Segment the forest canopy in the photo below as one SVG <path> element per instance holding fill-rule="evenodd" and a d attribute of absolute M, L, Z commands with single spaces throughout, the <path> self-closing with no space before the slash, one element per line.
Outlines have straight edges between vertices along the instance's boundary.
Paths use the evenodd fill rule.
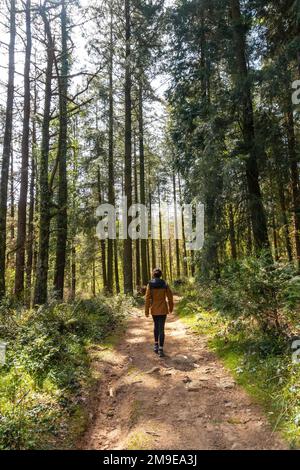
<path fill-rule="evenodd" d="M 142 0 L 77 2 L 72 0 L 36 2 L 32 1 L 1 2 L 1 115 L 0 282 L 0 297 L 10 296 L 27 305 L 41 305 L 50 297 L 72 299 L 85 292 L 134 293 L 147 284 L 153 268 L 159 265 L 170 282 L 195 275 L 205 280 L 219 280 L 228 262 L 241 260 L 250 256 L 264 256 L 270 266 L 279 263 L 292 266 L 296 275 L 300 265 L 300 214 L 298 105 L 292 97 L 299 74 L 299 6 L 297 1 L 181 0 L 176 1 Z M 125 195 L 129 207 L 139 203 L 149 207 L 166 203 L 176 205 L 203 203 L 205 210 L 205 242 L 202 251 L 189 251 L 185 240 L 184 219 L 181 213 L 170 222 L 157 210 L 159 236 L 140 240 L 98 239 L 96 209 L 101 204 L 116 205 Z M 166 224 L 171 225 L 173 235 L 168 240 L 164 236 Z M 132 216 L 127 214 L 127 223 L 131 222 Z"/>

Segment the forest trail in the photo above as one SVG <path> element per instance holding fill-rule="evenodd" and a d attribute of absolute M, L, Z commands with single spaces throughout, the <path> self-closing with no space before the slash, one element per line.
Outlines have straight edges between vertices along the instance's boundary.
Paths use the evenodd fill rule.
<path fill-rule="evenodd" d="M 142 308 L 134 310 L 128 322 L 128 328 L 117 346 L 113 349 L 102 349 L 96 352 L 96 366 L 101 376 L 98 388 L 89 405 L 90 426 L 78 445 L 79 449 L 117 450 L 132 449 L 193 450 L 268 449 L 277 450 L 288 448 L 278 435 L 274 434 L 262 411 L 240 387 L 236 385 L 233 379 L 213 353 L 207 349 L 205 337 L 195 335 L 174 315 L 170 316 L 166 329 L 166 357 L 162 360 L 153 353 L 152 320 L 146 320 Z"/>

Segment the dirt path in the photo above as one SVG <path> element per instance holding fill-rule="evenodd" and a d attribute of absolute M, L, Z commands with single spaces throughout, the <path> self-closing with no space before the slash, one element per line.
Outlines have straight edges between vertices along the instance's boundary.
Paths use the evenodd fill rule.
<path fill-rule="evenodd" d="M 176 316 L 170 316 L 167 326 L 166 358 L 160 359 L 152 352 L 152 320 L 146 320 L 142 310 L 136 309 L 130 319 L 126 333 L 114 350 L 95 350 L 96 364 L 101 376 L 98 390 L 90 405 L 91 424 L 78 447 L 84 449 L 168 449 L 181 450 L 192 449 L 196 450 L 253 449 L 283 449 L 288 447 L 273 432 L 259 407 L 253 404 L 245 392 L 235 384 L 231 376 L 205 345 L 205 338 L 193 335 Z"/>

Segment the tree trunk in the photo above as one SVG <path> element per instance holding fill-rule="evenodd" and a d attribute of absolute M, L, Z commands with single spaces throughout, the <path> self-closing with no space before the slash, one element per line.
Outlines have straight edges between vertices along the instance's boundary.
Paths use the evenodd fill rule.
<path fill-rule="evenodd" d="M 298 161 L 298 157 L 296 149 L 296 141 L 294 125 L 294 118 L 292 109 L 289 109 L 286 115 L 287 136 L 288 140 L 288 148 L 290 168 L 291 176 L 292 196 L 294 219 L 294 233 L 297 265 L 300 272 L 300 197 L 299 176 Z"/>
<path fill-rule="evenodd" d="M 170 237 L 168 241 L 169 255 L 169 263 L 170 279 L 171 283 L 173 280 L 173 263 L 172 246 L 172 242 Z"/>
<path fill-rule="evenodd" d="M 150 269 L 150 241 L 149 239 L 146 241 L 147 243 L 146 247 L 147 251 L 147 279 L 149 280 L 151 276 Z"/>
<path fill-rule="evenodd" d="M 253 246 L 252 227 L 250 215 L 247 219 L 247 245 L 246 247 L 248 256 L 251 256 L 253 252 Z M 248 215 L 248 210 L 247 212 L 247 217 Z"/>
<path fill-rule="evenodd" d="M 35 143 L 33 147 L 33 152 L 31 162 L 31 169 L 30 188 L 29 193 L 30 197 L 29 206 L 28 225 L 27 248 L 26 273 L 26 304 L 30 307 L 31 294 L 32 278 L 33 256 L 34 230 L 34 225 L 35 195 L 35 190 L 34 192 L 35 184 L 35 163 L 34 159 Z M 32 135 L 34 136 L 35 130 Z M 33 140 L 35 141 L 35 139 L 33 136 Z"/>
<path fill-rule="evenodd" d="M 235 237 L 235 226 L 233 209 L 233 205 L 231 204 L 229 204 L 229 234 L 231 250 L 231 255 L 233 260 L 236 260 L 237 258 L 236 235 Z"/>
<path fill-rule="evenodd" d="M 191 252 L 191 274 L 193 278 L 195 275 L 195 255 L 193 249 Z"/>
<path fill-rule="evenodd" d="M 160 268 L 164 274 L 165 269 L 164 262 L 164 258 L 163 239 L 162 223 L 161 204 L 161 198 L 160 189 L 160 185 L 158 182 L 158 191 L 159 211 L 159 234 L 160 254 Z"/>
<path fill-rule="evenodd" d="M 140 264 L 141 266 L 140 259 L 140 239 L 137 239 L 135 242 L 136 267 L 136 284 L 137 288 L 139 288 L 141 284 L 141 273 Z M 138 184 L 137 163 L 137 158 L 136 149 L 135 134 L 134 136 L 134 181 L 135 199 L 135 203 L 137 204 L 139 203 L 138 190 Z"/>
<path fill-rule="evenodd" d="M 71 250 L 71 300 L 74 300 L 76 296 L 76 248 L 73 240 Z"/>
<path fill-rule="evenodd" d="M 15 0 L 10 0 L 10 37 L 9 52 L 8 77 L 7 96 L 3 145 L 3 152 L 1 172 L 0 193 L 0 299 L 5 295 L 6 291 L 5 275 L 6 261 L 6 251 L 7 209 L 8 187 L 8 183 L 10 163 L 12 136 L 13 110 L 14 98 L 14 85 L 15 63 L 15 49 L 16 27 L 15 17 L 16 15 L 16 9 Z"/>
<path fill-rule="evenodd" d="M 239 0 L 230 0 L 231 15 L 235 45 L 236 63 L 237 67 L 238 79 L 243 86 L 242 90 L 241 103 L 243 114 L 242 120 L 243 134 L 245 149 L 248 155 L 246 162 L 246 175 L 250 213 L 251 217 L 253 234 L 256 250 L 258 252 L 265 248 L 269 250 L 270 248 L 268 237 L 267 222 L 263 204 L 261 191 L 259 183 L 259 174 L 257 160 L 258 159 L 256 145 L 254 124 L 253 107 L 246 56 L 246 42 Z"/>
<path fill-rule="evenodd" d="M 68 73 L 69 69 L 68 56 L 68 44 L 67 21 L 67 15 L 65 1 L 62 0 L 60 17 L 61 25 L 61 68 L 60 75 L 58 69 L 59 99 L 59 130 L 58 153 L 57 158 L 59 166 L 58 197 L 57 229 L 56 252 L 56 256 L 54 278 L 54 289 L 58 299 L 63 299 L 65 274 L 66 255 L 66 251 L 68 231 L 68 212 L 67 208 L 68 202 L 67 163 L 68 140 L 68 102 L 67 98 L 68 92 Z"/>
<path fill-rule="evenodd" d="M 114 179 L 114 121 L 113 123 L 114 115 L 113 86 L 113 15 L 112 5 L 110 11 L 110 34 L 109 57 L 109 144 L 108 167 L 108 201 L 110 205 L 115 205 Z M 107 270 L 107 289 L 109 293 L 113 294 L 113 240 L 108 237 Z"/>
<path fill-rule="evenodd" d="M 11 240 L 12 242 L 15 238 L 15 208 L 14 187 L 14 164 L 13 151 L 11 151 L 10 173 L 10 206 L 11 204 L 10 211 L 11 222 L 10 231 Z"/>
<path fill-rule="evenodd" d="M 287 215 L 286 200 L 284 189 L 281 183 L 278 185 L 279 199 L 281 211 L 281 216 L 282 226 L 284 231 L 284 235 L 287 254 L 289 262 L 292 262 L 293 260 L 292 244 L 290 234 L 289 227 L 289 223 Z"/>
<path fill-rule="evenodd" d="M 152 272 L 156 267 L 156 256 L 155 245 L 155 241 L 153 237 L 153 235 L 151 232 L 151 256 Z M 149 207 L 150 217 L 149 224 L 151 228 L 152 212 L 152 195 L 149 188 Z M 150 186 L 149 187 L 150 189 Z"/>
<path fill-rule="evenodd" d="M 35 290 L 34 295 L 34 305 L 44 304 L 47 300 L 47 289 L 48 275 L 49 253 L 50 220 L 51 194 L 48 179 L 49 149 L 50 151 L 50 124 L 51 118 L 50 114 L 51 106 L 52 88 L 51 90 L 54 58 L 54 46 L 51 35 L 50 27 L 45 13 L 42 9 L 42 14 L 44 22 L 46 35 L 48 40 L 47 47 L 47 62 L 46 75 L 45 90 L 44 111 L 42 127 L 42 138 L 40 162 L 40 167 L 39 184 L 40 188 L 39 221 L 39 243 L 37 265 Z"/>
<path fill-rule="evenodd" d="M 31 38 L 31 0 L 27 0 L 25 9 L 26 13 L 26 46 L 24 72 L 24 102 L 23 125 L 21 151 L 22 156 L 21 165 L 21 171 L 20 194 L 18 208 L 18 225 L 16 250 L 15 290 L 15 294 L 18 299 L 23 300 L 24 292 L 25 255 L 26 233 L 26 212 L 27 206 L 28 184 L 29 150 L 30 115 L 30 68 L 32 41 Z"/>
<path fill-rule="evenodd" d="M 131 110 L 132 106 L 131 99 L 131 90 L 132 86 L 131 73 L 131 23 L 130 0 L 125 0 L 125 37 L 126 41 L 125 52 L 125 173 L 124 171 L 125 183 L 124 188 L 127 199 L 127 207 L 130 208 L 132 204 L 132 150 L 131 146 L 132 138 L 132 123 Z M 124 284 L 124 290 L 125 294 L 133 294 L 133 282 L 132 259 L 132 240 L 127 235 L 124 241 L 123 260 Z M 128 213 L 124 215 L 127 221 L 127 229 L 131 221 L 131 217 L 129 217 Z"/>
<path fill-rule="evenodd" d="M 138 107 L 139 111 L 138 113 L 139 129 L 139 141 L 140 173 L 140 203 L 144 206 L 146 201 L 145 190 L 145 166 L 144 143 L 144 130 L 143 107 L 143 90 L 142 79 L 140 76 L 139 85 L 139 95 L 138 99 L 139 103 Z M 148 278 L 147 255 L 147 251 L 146 247 L 147 243 L 147 240 L 143 239 L 141 241 L 141 255 L 142 277 L 142 284 L 147 286 Z"/>
<path fill-rule="evenodd" d="M 37 102 L 38 95 L 36 82 L 35 80 L 34 105 L 34 114 L 32 127 L 33 131 L 32 138 L 32 154 L 34 166 L 35 178 L 35 183 L 33 184 L 34 188 L 34 211 L 37 211 L 39 204 L 39 185 L 37 184 L 38 172 L 38 165 L 37 161 L 38 147 L 36 129 Z M 38 240 L 36 236 L 36 232 L 35 230 L 32 239 L 33 258 L 32 261 L 32 276 L 34 282 L 35 275 L 37 271 L 38 247 Z M 35 219 L 34 221 L 34 229 L 35 229 Z M 37 69 L 35 73 L 37 77 Z M 31 235 L 30 231 L 28 235 Z"/>
<path fill-rule="evenodd" d="M 219 236 L 218 230 L 219 212 L 218 204 L 216 201 L 216 195 L 211 192 L 206 192 L 205 199 L 206 213 L 205 211 L 206 221 L 206 236 L 204 248 L 202 252 L 201 267 L 201 271 L 205 278 L 209 280 L 213 279 L 215 280 L 219 278 L 220 269 L 219 252 L 218 254 Z"/>
<path fill-rule="evenodd" d="M 93 256 L 92 265 L 92 294 L 94 298 L 96 295 L 96 280 L 95 263 L 95 256 Z"/>
<path fill-rule="evenodd" d="M 101 254 L 102 275 L 103 283 L 103 287 L 106 292 L 107 292 L 108 288 L 107 284 L 107 280 L 106 259 L 106 241 L 104 240 L 100 240 Z M 103 204 L 102 203 L 101 179 L 100 167 L 99 165 L 98 168 L 97 174 L 98 180 L 98 197 L 99 205 Z"/>
<path fill-rule="evenodd" d="M 272 223 L 273 239 L 275 260 L 278 261 L 279 259 L 278 240 L 277 231 L 277 227 L 275 215 L 275 208 L 273 207 L 272 219 Z"/>
<path fill-rule="evenodd" d="M 155 241 L 153 237 L 153 233 L 151 231 L 151 260 L 152 272 L 156 267 L 156 258 L 155 245 Z M 150 184 L 149 186 L 149 191 L 148 195 L 149 201 L 149 227 L 151 227 L 152 215 L 152 195 L 150 189 Z"/>
<path fill-rule="evenodd" d="M 275 140 L 273 143 L 273 149 L 275 160 L 276 165 L 275 170 L 275 176 L 279 202 L 280 208 L 280 222 L 284 235 L 286 249 L 289 262 L 293 262 L 293 253 L 289 227 L 289 222 L 287 214 L 287 207 L 285 191 L 285 181 L 282 175 L 281 162 L 282 156 L 281 147 L 281 143 Z"/>
<path fill-rule="evenodd" d="M 179 279 L 181 275 L 180 264 L 179 240 L 178 220 L 177 207 L 176 184 L 175 173 L 173 171 L 173 192 L 174 210 L 174 214 L 175 234 L 175 245 L 176 265 L 176 271 L 177 279 Z"/>
<path fill-rule="evenodd" d="M 184 258 L 183 260 L 184 276 L 187 277 L 188 275 L 188 266 L 187 257 L 186 242 L 185 233 L 184 216 L 183 209 L 181 212 L 182 232 L 183 253 Z M 183 205 L 183 201 L 181 187 L 181 183 L 179 175 L 178 176 L 179 197 L 181 206 Z"/>
<path fill-rule="evenodd" d="M 36 160 L 37 145 L 36 124 L 37 102 L 37 88 L 35 83 L 34 98 L 34 104 L 32 124 L 32 145 L 31 168 L 30 184 L 29 195 L 29 207 L 28 224 L 27 247 L 26 274 L 26 302 L 28 306 L 30 306 L 31 300 L 32 274 L 33 270 L 34 252 L 34 242 L 35 238 L 34 229 L 35 231 L 34 222 L 35 200 L 36 169 Z"/>
<path fill-rule="evenodd" d="M 119 272 L 118 261 L 118 248 L 117 241 L 115 238 L 114 243 L 114 263 L 115 273 L 115 277 L 116 293 L 119 294 L 120 292 Z"/>

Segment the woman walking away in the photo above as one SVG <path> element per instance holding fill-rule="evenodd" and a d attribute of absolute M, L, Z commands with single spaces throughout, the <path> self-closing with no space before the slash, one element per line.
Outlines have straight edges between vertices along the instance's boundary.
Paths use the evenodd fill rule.
<path fill-rule="evenodd" d="M 151 312 L 154 323 L 154 341 L 155 339 L 154 351 L 160 357 L 164 357 L 163 349 L 165 337 L 165 331 L 164 333 L 166 319 L 168 314 L 173 312 L 173 295 L 171 290 L 167 284 L 162 278 L 162 272 L 158 267 L 152 271 L 153 279 L 148 284 L 145 299 L 145 314 L 147 318 Z"/>

